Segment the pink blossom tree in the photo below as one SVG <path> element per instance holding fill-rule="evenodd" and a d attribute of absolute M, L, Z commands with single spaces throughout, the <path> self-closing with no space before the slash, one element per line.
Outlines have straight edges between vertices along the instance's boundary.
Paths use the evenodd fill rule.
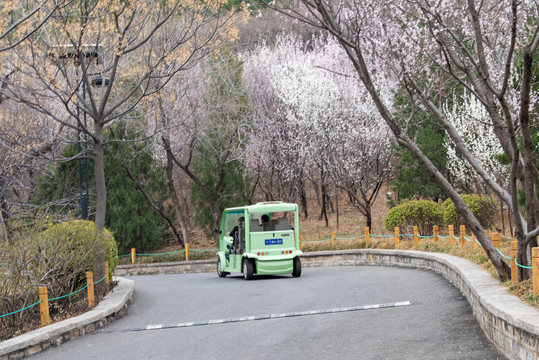
<path fill-rule="evenodd" d="M 304 186 L 305 178 L 310 179 L 320 191 L 321 217 L 325 217 L 327 226 L 327 200 L 331 189 L 337 188 L 346 191 L 353 205 L 367 218 L 367 225 L 371 227 L 371 206 L 377 195 L 381 185 L 387 179 L 391 166 L 390 135 L 385 124 L 373 117 L 373 105 L 358 85 L 358 80 L 350 64 L 337 55 L 343 51 L 337 43 L 318 35 L 307 41 L 292 35 L 280 37 L 274 48 L 264 46 L 247 56 L 245 78 L 248 85 L 252 107 L 255 113 L 249 155 L 258 154 L 250 158 L 251 167 L 257 171 L 266 170 L 259 177 L 259 184 L 273 199 L 285 196 L 298 196 L 297 185 Z M 272 190 L 283 184 L 288 184 L 287 193 Z"/>

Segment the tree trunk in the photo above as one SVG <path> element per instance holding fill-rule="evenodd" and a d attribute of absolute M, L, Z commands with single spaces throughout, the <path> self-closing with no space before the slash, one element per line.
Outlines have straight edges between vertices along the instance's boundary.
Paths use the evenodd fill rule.
<path fill-rule="evenodd" d="M 307 220 L 308 216 L 307 199 L 305 190 L 305 186 L 302 186 L 300 196 L 301 204 L 303 209 L 304 215 L 305 219 L 306 218 Z"/>
<path fill-rule="evenodd" d="M 320 220 L 322 220 L 323 217 L 325 220 L 326 227 L 328 227 L 329 226 L 327 212 L 327 207 L 326 203 L 327 195 L 327 191 L 326 187 L 322 182 L 321 186 L 322 192 L 321 197 L 322 201 L 321 212 L 319 219 Z"/>
<path fill-rule="evenodd" d="M 369 229 L 369 230 L 372 234 L 372 209 L 370 205 L 371 204 L 367 204 L 365 213 L 366 221 L 366 225 Z"/>
<path fill-rule="evenodd" d="M 167 183 L 173 204 L 175 208 L 177 215 L 177 219 L 180 225 L 183 240 L 183 244 L 180 238 L 178 240 L 182 246 L 191 242 L 188 235 L 187 226 L 185 220 L 185 215 L 181 206 L 174 182 L 173 175 L 173 162 L 170 156 L 169 152 L 167 152 L 167 162 L 166 167 Z"/>
<path fill-rule="evenodd" d="M 106 191 L 104 167 L 103 131 L 103 124 L 95 120 L 94 155 L 94 173 L 96 185 L 96 206 L 95 229 L 100 242 L 103 242 L 103 234 L 105 226 L 106 202 Z M 105 276 L 105 268 L 104 264 L 105 260 L 105 250 L 103 247 L 102 251 L 98 251 L 96 254 L 96 267 L 94 277 L 97 281 L 101 279 Z M 103 281 L 96 285 L 96 294 L 103 294 L 105 290 L 105 283 Z"/>
<path fill-rule="evenodd" d="M 533 75 L 533 54 L 530 53 L 530 49 L 526 48 L 523 59 L 523 68 L 520 113 L 520 122 L 522 138 L 522 154 L 524 162 L 524 189 L 526 201 L 527 233 L 535 230 L 537 223 L 537 196 L 535 187 L 533 153 L 533 143 L 531 137 L 529 107 L 530 109 L 531 83 Z M 529 240 L 523 239 L 518 239 L 519 243 L 519 254 L 518 259 L 520 264 L 525 265 L 529 265 L 527 254 Z M 519 281 L 525 280 L 531 278 L 531 270 L 518 267 Z"/>

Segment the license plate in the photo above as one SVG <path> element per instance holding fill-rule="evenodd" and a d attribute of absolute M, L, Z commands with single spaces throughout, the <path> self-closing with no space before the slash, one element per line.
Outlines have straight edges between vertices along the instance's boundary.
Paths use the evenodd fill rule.
<path fill-rule="evenodd" d="M 283 239 L 281 238 L 277 239 L 266 239 L 265 241 L 265 245 L 282 245 L 283 243 Z"/>

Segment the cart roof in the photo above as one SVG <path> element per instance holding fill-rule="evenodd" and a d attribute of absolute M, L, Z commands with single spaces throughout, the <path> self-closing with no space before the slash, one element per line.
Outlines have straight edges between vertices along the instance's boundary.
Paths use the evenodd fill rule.
<path fill-rule="evenodd" d="M 270 201 L 268 202 L 263 202 L 252 205 L 230 208 L 225 209 L 226 212 L 242 212 L 246 209 L 248 213 L 271 212 L 277 212 L 296 211 L 298 208 L 297 204 L 293 203 L 287 203 L 279 201 Z"/>

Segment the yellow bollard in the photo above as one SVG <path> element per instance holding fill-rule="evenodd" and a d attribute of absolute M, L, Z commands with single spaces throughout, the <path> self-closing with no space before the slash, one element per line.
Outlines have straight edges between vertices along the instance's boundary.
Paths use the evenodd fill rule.
<path fill-rule="evenodd" d="M 500 243 L 500 237 L 498 233 L 494 233 L 492 234 L 492 238 L 491 240 L 494 246 L 499 249 Z"/>
<path fill-rule="evenodd" d="M 90 308 L 94 307 L 95 303 L 94 294 L 94 288 L 93 273 L 91 272 L 86 272 L 87 282 L 88 288 L 87 286 L 88 296 L 88 307 Z"/>
<path fill-rule="evenodd" d="M 439 234 L 439 230 L 438 226 L 434 225 L 436 226 L 433 226 L 433 234 L 434 242 L 437 242 L 439 240 L 438 235 Z"/>
<path fill-rule="evenodd" d="M 399 227 L 395 227 L 395 248 L 398 248 L 400 244 L 399 231 Z"/>
<path fill-rule="evenodd" d="M 369 227 L 365 227 L 364 232 L 365 233 L 366 247 L 369 247 L 370 243 L 370 229 Z"/>
<path fill-rule="evenodd" d="M 461 247 L 464 247 L 466 243 L 465 237 L 466 233 L 466 230 L 465 225 L 462 225 L 461 224 L 460 229 Z"/>
<path fill-rule="evenodd" d="M 109 264 L 107 260 L 105 263 L 105 275 L 106 275 L 105 279 L 105 283 L 107 288 L 109 287 L 110 281 Z"/>
<path fill-rule="evenodd" d="M 137 249 L 133 248 L 131 250 L 131 256 L 132 264 L 135 264 L 136 262 L 136 250 Z"/>
<path fill-rule="evenodd" d="M 454 242 L 454 229 L 453 225 L 449 225 L 448 228 L 450 244 L 452 245 Z"/>
<path fill-rule="evenodd" d="M 413 227 L 414 243 L 417 246 L 419 243 L 419 239 L 418 228 L 419 227 L 415 226 Z"/>
<path fill-rule="evenodd" d="M 48 299 L 48 294 L 47 287 L 39 287 L 39 294 L 40 306 L 41 326 L 45 326 L 50 324 L 49 306 Z"/>
<path fill-rule="evenodd" d="M 510 254 L 511 258 L 511 277 L 512 283 L 513 285 L 517 283 L 517 270 L 516 259 L 517 255 L 518 243 L 517 241 L 512 241 L 511 244 L 511 250 Z"/>
<path fill-rule="evenodd" d="M 189 261 L 190 244 L 188 243 L 186 243 L 185 246 L 185 261 Z"/>
<path fill-rule="evenodd" d="M 301 235 L 297 235 L 299 236 L 299 250 L 303 249 L 302 248 L 302 246 Z"/>
<path fill-rule="evenodd" d="M 335 245 L 336 231 L 333 231 L 331 237 L 331 241 L 332 247 L 333 249 Z"/>
<path fill-rule="evenodd" d="M 533 294 L 538 296 L 539 292 L 539 247 L 535 247 L 533 248 L 532 249 L 532 274 L 533 290 Z"/>

